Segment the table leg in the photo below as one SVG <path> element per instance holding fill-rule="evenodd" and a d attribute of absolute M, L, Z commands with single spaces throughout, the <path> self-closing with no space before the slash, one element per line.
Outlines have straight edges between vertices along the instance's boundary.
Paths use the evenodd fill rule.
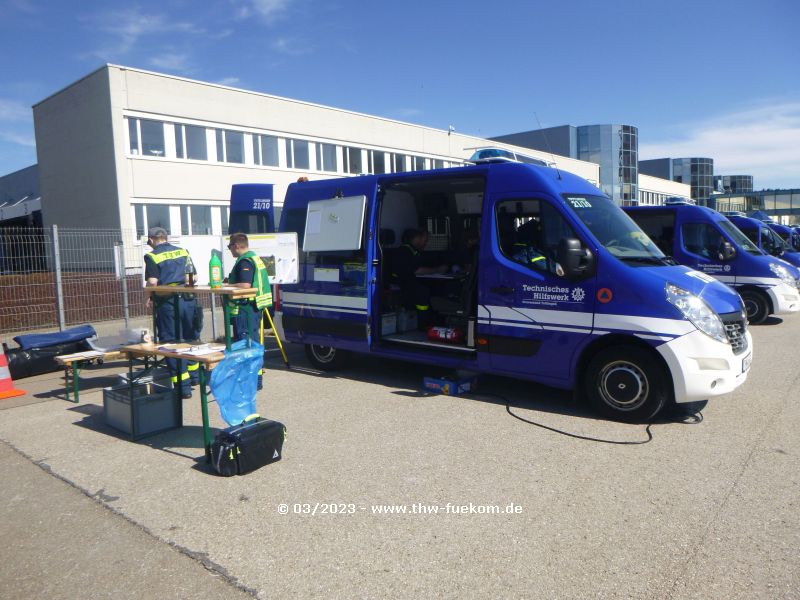
<path fill-rule="evenodd" d="M 65 397 L 67 401 L 71 401 L 70 396 L 70 375 L 71 365 L 64 365 L 64 379 L 65 393 Z"/>
<path fill-rule="evenodd" d="M 74 403 L 79 403 L 79 387 L 80 361 L 75 361 L 72 363 L 73 375 L 73 391 Z"/>
<path fill-rule="evenodd" d="M 200 364 L 199 371 L 199 380 L 201 400 L 201 406 L 203 426 L 203 435 L 205 455 L 207 464 L 211 462 L 211 454 L 210 449 L 212 441 L 208 413 L 208 402 L 206 390 L 206 368 L 204 364 Z"/>
<path fill-rule="evenodd" d="M 231 322 L 230 307 L 231 301 L 226 297 L 228 296 L 223 296 L 222 299 L 224 319 L 225 337 L 226 349 L 229 350 L 231 349 L 231 340 L 232 336 L 231 331 Z"/>

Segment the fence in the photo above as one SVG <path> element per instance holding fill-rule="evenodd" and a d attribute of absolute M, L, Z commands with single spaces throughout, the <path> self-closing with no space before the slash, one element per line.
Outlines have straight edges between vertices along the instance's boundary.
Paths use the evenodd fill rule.
<path fill-rule="evenodd" d="M 143 289 L 143 246 L 133 230 L 66 229 L 53 226 L 48 230 L 33 228 L 0 228 L 0 334 L 70 327 L 77 324 L 123 319 L 127 327 L 129 319 L 148 316 Z M 219 248 L 220 240 L 209 239 L 208 246 Z M 202 298 L 206 309 L 211 306 L 208 298 Z"/>

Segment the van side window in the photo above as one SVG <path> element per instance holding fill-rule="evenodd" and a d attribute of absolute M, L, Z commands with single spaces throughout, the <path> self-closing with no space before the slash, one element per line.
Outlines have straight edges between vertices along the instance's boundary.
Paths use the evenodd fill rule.
<path fill-rule="evenodd" d="M 663 252 L 669 256 L 673 254 L 673 246 L 675 231 L 675 214 L 671 212 L 666 212 L 662 213 L 656 212 L 643 212 L 636 215 L 636 223 L 656 245 Z"/>
<path fill-rule="evenodd" d="M 726 240 L 722 235 L 713 225 L 705 223 L 684 223 L 681 228 L 683 241 L 683 246 L 686 251 L 711 260 L 719 260 L 720 249 L 722 242 Z"/>
<path fill-rule="evenodd" d="M 534 199 L 514 199 L 497 202 L 495 213 L 499 250 L 504 256 L 533 270 L 542 271 L 560 275 L 561 270 L 556 260 L 559 241 L 563 238 L 576 237 L 573 229 L 553 206 L 544 200 Z"/>

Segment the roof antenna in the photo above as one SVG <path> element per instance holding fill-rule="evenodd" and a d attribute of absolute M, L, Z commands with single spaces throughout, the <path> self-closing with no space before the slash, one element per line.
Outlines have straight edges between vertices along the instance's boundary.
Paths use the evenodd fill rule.
<path fill-rule="evenodd" d="M 561 180 L 562 178 L 560 171 L 556 165 L 556 162 L 547 136 L 543 129 L 537 113 L 534 110 L 534 115 L 537 121 L 538 126 L 541 133 L 544 138 L 551 156 L 553 164 L 558 176 L 558 179 Z"/>

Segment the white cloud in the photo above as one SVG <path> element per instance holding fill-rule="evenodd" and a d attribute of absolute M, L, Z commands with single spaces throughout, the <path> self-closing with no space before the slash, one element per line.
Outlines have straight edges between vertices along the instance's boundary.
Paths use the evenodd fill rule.
<path fill-rule="evenodd" d="M 28 147 L 35 147 L 35 140 L 32 134 L 23 134 L 7 131 L 0 131 L 0 139 L 16 144 Z"/>
<path fill-rule="evenodd" d="M 696 156 L 714 158 L 714 174 L 753 174 L 756 189 L 786 187 L 800 187 L 800 102 L 765 102 L 760 105 L 730 113 L 719 115 L 705 121 L 687 125 L 682 128 L 686 133 L 682 137 L 651 143 L 640 143 L 639 152 L 640 161 L 651 158 Z"/>
<path fill-rule="evenodd" d="M 110 11 L 89 16 L 82 19 L 100 31 L 109 34 L 115 40 L 114 44 L 94 51 L 89 54 L 99 57 L 103 60 L 107 60 L 111 57 L 124 55 L 139 44 L 140 38 L 153 35 L 171 33 L 197 34 L 201 35 L 206 33 L 205 29 L 187 21 L 176 21 L 162 13 L 144 14 L 138 7 L 116 11 Z"/>
<path fill-rule="evenodd" d="M 307 42 L 298 39 L 282 37 L 280 37 L 271 42 L 271 48 L 277 52 L 283 54 L 290 56 L 300 56 L 307 55 L 313 52 L 313 46 Z"/>
<path fill-rule="evenodd" d="M 423 112 L 421 109 L 413 108 L 401 108 L 394 112 L 401 118 L 410 118 L 419 116 L 423 114 Z"/>
<path fill-rule="evenodd" d="M 189 58 L 187 54 L 173 53 L 164 53 L 149 60 L 150 64 L 156 68 L 170 71 L 183 72 L 189 71 Z"/>
<path fill-rule="evenodd" d="M 226 77 L 215 82 L 220 85 L 229 86 L 234 86 L 240 83 L 240 78 L 236 77 Z"/>
<path fill-rule="evenodd" d="M 31 120 L 32 116 L 32 112 L 30 107 L 21 103 L 11 100 L 0 98 L 0 121 L 15 122 Z"/>
<path fill-rule="evenodd" d="M 238 5 L 237 16 L 244 19 L 255 15 L 266 21 L 271 21 L 281 16 L 288 6 L 291 0 L 243 0 L 245 1 L 233 0 Z"/>

